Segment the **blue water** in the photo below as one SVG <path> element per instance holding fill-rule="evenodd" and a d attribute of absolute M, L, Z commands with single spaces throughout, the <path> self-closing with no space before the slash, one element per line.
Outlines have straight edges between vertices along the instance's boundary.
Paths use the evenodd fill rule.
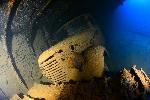
<path fill-rule="evenodd" d="M 105 33 L 106 45 L 109 52 L 110 56 L 109 66 L 112 71 L 116 71 L 124 67 L 128 67 L 128 69 L 131 65 L 135 64 L 140 68 L 142 67 L 149 75 L 150 71 L 150 0 L 125 0 L 122 5 L 119 5 L 110 15 L 103 19 L 104 20 L 104 24 L 103 26 Z"/>

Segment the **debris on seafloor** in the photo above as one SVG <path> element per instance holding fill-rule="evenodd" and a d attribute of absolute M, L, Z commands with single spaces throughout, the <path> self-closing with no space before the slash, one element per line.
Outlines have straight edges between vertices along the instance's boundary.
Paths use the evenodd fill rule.
<path fill-rule="evenodd" d="M 94 41 L 96 30 L 94 27 L 93 29 L 89 29 L 71 36 L 60 42 L 44 52 L 40 55 L 38 60 L 39 66 L 42 71 L 43 75 L 44 75 L 54 83 L 65 82 L 69 82 L 69 80 L 79 81 L 82 80 L 87 79 L 85 80 L 90 79 L 93 77 L 101 77 L 103 73 L 104 67 L 104 57 L 103 55 L 105 50 L 103 46 L 98 45 L 96 46 L 94 45 Z"/>
<path fill-rule="evenodd" d="M 136 65 L 135 65 L 129 70 L 123 69 L 123 70 L 121 74 L 121 79 L 122 91 L 125 95 L 127 100 L 133 100 L 141 98 L 139 99 L 143 100 L 143 99 L 145 100 L 147 96 L 148 93 L 149 95 L 150 91 L 150 80 L 144 71 L 141 68 L 140 70 L 136 69 Z"/>
<path fill-rule="evenodd" d="M 29 90 L 27 94 L 28 94 L 29 97 L 34 98 L 42 99 L 43 98 L 46 100 L 57 100 L 57 99 L 61 92 L 63 88 L 63 83 L 62 85 L 56 84 L 58 85 L 51 85 L 53 84 L 49 85 L 37 84 L 33 84 L 35 85 Z"/>
<path fill-rule="evenodd" d="M 22 96 L 18 95 L 16 95 L 10 100 L 147 100 L 146 98 L 149 93 L 150 85 L 150 80 L 147 76 L 143 70 L 139 70 L 134 67 L 133 67 L 129 70 L 123 69 L 119 74 L 109 77 L 98 78 L 94 78 L 88 81 L 72 81 L 63 83 L 55 84 L 46 84 L 48 85 L 40 84 L 34 84 L 34 86 L 28 91 L 27 95 L 23 95 L 22 93 Z M 20 98 L 18 99 L 15 98 Z"/>
<path fill-rule="evenodd" d="M 41 84 L 34 85 L 28 92 L 26 96 L 24 95 L 23 94 L 24 98 L 18 100 L 27 100 L 26 97 L 30 98 L 32 99 L 31 100 L 36 98 L 36 100 L 106 100 L 106 91 L 104 89 L 105 85 L 104 80 L 101 80 L 97 79 L 92 81 L 86 82 L 74 82 L 58 84 L 45 85 Z M 112 96 L 107 98 L 110 100 L 110 98 L 114 98 L 111 100 L 120 100 L 119 96 L 114 97 Z M 11 100 L 15 100 L 17 99 L 13 99 Z"/>

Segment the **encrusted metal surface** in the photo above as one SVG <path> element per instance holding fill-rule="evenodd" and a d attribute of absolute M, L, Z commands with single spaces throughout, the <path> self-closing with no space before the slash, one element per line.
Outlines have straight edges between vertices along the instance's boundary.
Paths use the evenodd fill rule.
<path fill-rule="evenodd" d="M 100 77 L 102 74 L 104 67 L 104 59 L 103 55 L 104 51 L 104 48 L 100 47 L 99 47 L 92 49 L 93 48 L 89 49 L 85 54 L 82 53 L 92 46 L 94 46 L 94 43 L 95 29 L 88 29 L 82 32 L 78 33 L 77 33 L 72 36 L 69 37 L 64 40 L 53 46 L 49 49 L 44 52 L 40 55 L 38 60 L 39 66 L 45 76 L 51 80 L 53 82 L 57 82 L 55 83 L 62 82 L 69 82 L 69 80 L 73 80 L 90 79 L 93 77 Z M 83 56 L 85 55 L 86 57 Z"/>
<path fill-rule="evenodd" d="M 135 65 L 129 70 L 124 69 L 122 72 L 121 77 L 121 82 L 123 94 L 125 95 L 128 100 L 132 100 L 140 98 L 141 100 L 145 99 L 144 100 L 146 99 L 147 92 L 148 94 L 150 91 L 150 80 L 143 70 L 141 68 L 140 70 L 136 69 L 136 65 Z"/>

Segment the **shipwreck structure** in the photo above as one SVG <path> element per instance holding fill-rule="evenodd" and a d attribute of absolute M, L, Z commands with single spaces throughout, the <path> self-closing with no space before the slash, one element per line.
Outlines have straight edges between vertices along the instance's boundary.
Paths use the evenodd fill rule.
<path fill-rule="evenodd" d="M 150 93 L 150 80 L 146 74 L 143 70 L 139 70 L 135 68 L 135 66 L 130 69 L 131 70 L 123 69 L 121 72 L 114 76 L 102 78 L 91 78 L 91 80 L 87 81 L 74 81 L 51 84 L 43 84 L 45 83 L 38 84 L 34 84 L 34 86 L 28 91 L 27 95 L 20 94 L 12 96 L 11 100 L 27 100 L 31 99 L 36 100 L 34 99 L 43 100 L 140 100 L 147 100 L 147 97 Z"/>

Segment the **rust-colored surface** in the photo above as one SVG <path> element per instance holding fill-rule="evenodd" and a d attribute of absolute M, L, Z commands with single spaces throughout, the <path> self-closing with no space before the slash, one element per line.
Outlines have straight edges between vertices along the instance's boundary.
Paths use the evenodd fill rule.
<path fill-rule="evenodd" d="M 136 65 L 135 65 L 129 70 L 124 69 L 121 74 L 121 82 L 122 88 L 121 88 L 124 94 L 125 96 L 126 94 L 126 98 L 130 98 L 132 99 L 130 100 L 135 99 L 141 98 L 143 100 L 143 99 L 145 100 L 147 94 L 149 93 L 150 89 L 150 80 L 149 78 L 143 70 L 141 68 L 140 70 L 136 68 Z"/>
<path fill-rule="evenodd" d="M 43 97 L 43 100 L 123 100 L 122 95 L 120 93 L 119 89 L 120 89 L 118 85 L 119 83 L 118 78 L 114 77 L 116 78 L 110 79 L 112 78 L 94 79 L 93 79 L 89 81 L 73 82 L 72 80 L 72 82 L 57 84 L 46 84 L 48 85 L 40 84 L 34 84 L 34 86 L 28 91 L 27 95 L 23 95 L 24 98 L 20 99 L 21 100 L 28 100 L 25 98 L 31 98 L 31 100 L 37 98 L 41 100 L 42 100 Z M 11 99 L 14 100 L 16 99 Z"/>
<path fill-rule="evenodd" d="M 12 7 L 14 2 L 16 1 L 14 0 L 7 0 L 8 2 L 8 7 L 12 8 L 10 7 Z"/>

